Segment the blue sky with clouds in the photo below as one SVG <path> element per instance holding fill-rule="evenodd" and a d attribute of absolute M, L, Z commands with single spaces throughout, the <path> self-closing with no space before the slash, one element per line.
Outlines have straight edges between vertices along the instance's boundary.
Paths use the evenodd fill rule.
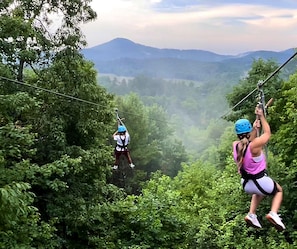
<path fill-rule="evenodd" d="M 291 48 L 297 47 L 297 0 L 241 0 L 237 1 L 231 0 L 120 0 L 109 0 L 105 1 L 93 0 L 91 5 L 98 15 L 97 20 L 81 26 L 90 47 L 104 43 L 119 37 L 126 38 L 140 44 L 160 48 L 193 49 L 201 49 L 223 54 L 238 54 L 244 52 L 258 50 L 268 50 L 279 51 Z"/>

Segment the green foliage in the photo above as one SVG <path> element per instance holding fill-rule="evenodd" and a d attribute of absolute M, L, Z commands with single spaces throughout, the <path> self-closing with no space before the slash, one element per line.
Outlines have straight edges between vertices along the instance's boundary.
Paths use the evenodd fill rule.
<path fill-rule="evenodd" d="M 167 114 L 164 109 L 157 105 L 145 106 L 138 95 L 134 94 L 132 94 L 118 98 L 117 102 L 120 109 L 119 110 L 120 117 L 124 118 L 123 122 L 126 126 L 130 134 L 131 138 L 130 146 L 129 147 L 133 161 L 137 167 L 137 170 L 144 170 L 148 175 L 152 172 L 159 170 L 171 176 L 175 176 L 181 168 L 181 162 L 187 161 L 187 156 L 183 144 L 173 136 L 173 129 L 170 125 Z"/>
<path fill-rule="evenodd" d="M 260 247 L 267 248 L 293 248 L 293 244 L 290 244 L 290 236 L 283 234 L 279 234 L 268 222 L 261 219 L 270 209 L 270 205 L 271 199 L 268 197 L 260 206 L 258 213 L 264 228 L 258 231 L 251 228 L 247 228 L 244 224 L 244 217 L 248 211 L 249 205 L 250 197 L 243 192 L 240 183 L 240 177 L 237 171 L 236 166 L 231 155 L 226 160 L 226 166 L 224 172 L 218 171 L 213 167 L 202 163 L 185 168 L 184 172 L 180 173 L 176 186 L 185 189 L 183 193 L 187 194 L 181 199 L 188 201 L 186 206 L 184 202 L 182 207 L 189 207 L 188 213 L 195 215 L 190 217 L 197 230 L 188 248 L 256 248 Z M 181 181 L 185 183 L 180 185 Z"/>
<path fill-rule="evenodd" d="M 103 76 L 99 78 L 100 84 L 106 87 L 109 91 L 118 95 L 126 95 L 132 92 L 137 93 L 145 105 L 149 105 L 157 104 L 165 109 L 169 116 L 175 116 L 181 119 L 176 125 L 181 127 L 185 126 L 194 125 L 200 127 L 207 124 L 209 119 L 216 118 L 226 108 L 225 93 L 227 93 L 233 83 L 218 84 L 218 82 L 210 81 L 194 81 L 172 80 L 159 79 L 147 77 L 147 76 L 140 75 L 130 79 L 111 79 Z"/>
<path fill-rule="evenodd" d="M 109 91 L 121 96 L 126 96 L 132 92 L 137 93 L 144 105 L 149 107 L 157 105 L 166 111 L 166 120 L 173 129 L 173 133 L 170 132 L 170 141 L 174 140 L 181 141 L 184 147 L 191 156 L 196 159 L 199 158 L 200 154 L 214 142 L 212 138 L 216 134 L 219 136 L 224 130 L 217 129 L 218 125 L 212 128 L 216 129 L 215 133 L 211 134 L 208 128 L 210 122 L 223 124 L 219 124 L 224 126 L 224 121 L 218 120 L 219 115 L 223 113 L 227 107 L 225 98 L 225 94 L 230 90 L 233 83 L 229 81 L 221 84 L 213 80 L 203 81 L 168 80 L 152 78 L 142 75 L 133 78 L 115 78 L 99 77 L 100 84 L 106 87 Z M 160 120 L 158 126 L 164 123 L 161 118 L 154 116 L 148 121 L 155 120 Z M 209 135 L 212 136 L 209 140 Z"/>
<path fill-rule="evenodd" d="M 238 105 L 236 109 L 230 114 L 225 118 L 230 121 L 236 121 L 237 119 L 245 117 L 253 122 L 255 118 L 254 111 L 255 106 L 259 102 L 258 95 L 258 91 L 254 91 L 260 83 L 267 79 L 278 67 L 277 63 L 271 60 L 265 61 L 262 59 L 257 59 L 252 65 L 252 67 L 245 78 L 237 85 L 236 85 L 231 93 L 227 94 L 227 98 L 230 108 L 234 106 L 244 99 L 245 101 Z M 278 92 L 281 87 L 281 78 L 277 75 L 276 75 L 268 81 L 265 86 L 264 91 L 266 102 L 271 98 L 278 98 Z M 253 92 L 246 100 L 246 96 Z"/>
<path fill-rule="evenodd" d="M 109 248 L 204 248 L 289 248 L 294 248 L 294 233 L 291 229 L 288 220 L 288 233 L 278 233 L 270 223 L 261 218 L 270 210 L 271 198 L 267 197 L 260 206 L 258 214 L 263 226 L 261 230 L 246 227 L 243 219 L 249 208 L 250 196 L 244 193 L 240 184 L 240 176 L 237 172 L 236 166 L 230 154 L 226 160 L 225 171 L 218 171 L 214 166 L 200 162 L 190 165 L 184 165 L 184 170 L 173 179 L 157 174 L 148 182 L 140 196 L 128 196 L 123 200 L 115 203 L 113 221 L 110 225 L 114 229 L 106 242 Z M 271 174 L 282 171 L 273 163 L 274 167 L 270 167 Z M 270 162 L 275 160 L 271 155 Z M 101 248 L 108 248 L 106 245 Z"/>
<path fill-rule="evenodd" d="M 273 128 L 276 132 L 274 137 L 272 141 L 274 145 L 275 151 L 276 153 L 281 150 L 283 159 L 289 163 L 294 159 L 294 155 L 297 147 L 295 141 L 296 136 L 294 123 L 295 125 L 297 121 L 295 109 L 296 104 L 296 90 L 297 74 L 295 74 L 290 77 L 289 81 L 285 82 L 282 87 L 281 96 L 275 102 L 273 107 L 271 107 L 270 114 Z"/>
<path fill-rule="evenodd" d="M 0 248 L 48 248 L 56 248 L 57 243 L 55 242 L 53 233 L 54 229 L 51 225 L 41 221 L 40 216 L 37 210 L 33 205 L 34 195 L 28 191 L 30 187 L 28 183 L 12 183 L 8 185 L 5 185 L 0 188 L 0 218 L 1 222 L 0 229 Z"/>
<path fill-rule="evenodd" d="M 102 146 L 107 143 L 105 135 L 111 130 L 108 124 L 112 119 L 112 96 L 108 94 L 96 84 L 96 74 L 91 63 L 86 61 L 77 53 L 63 57 L 57 57 L 52 67 L 40 72 L 42 78 L 31 80 L 40 87 L 49 88 L 54 91 L 59 92 L 94 103 L 94 105 L 77 101 L 70 101 L 59 96 L 41 91 L 37 95 L 43 102 L 42 111 L 38 117 L 34 120 L 34 128 L 39 135 L 39 143 L 40 141 L 39 152 L 40 160 L 52 160 L 61 155 L 61 151 L 66 149 L 67 145 L 78 146 L 87 149 L 91 147 Z M 52 147 L 49 150 L 48 146 Z"/>
<path fill-rule="evenodd" d="M 12 122 L 21 129 L 26 122 L 30 122 L 30 120 L 34 119 L 34 115 L 36 114 L 36 108 L 38 108 L 39 104 L 34 97 L 30 97 L 27 93 L 21 92 L 16 92 L 14 96 L 9 93 L 6 95 L 4 90 L 2 93 L 0 100 L 1 105 L 0 122 L 2 125 L 6 125 L 8 122 Z M 11 89 L 10 84 L 12 83 L 5 82 L 3 85 L 3 89 Z"/>
<path fill-rule="evenodd" d="M 25 160 L 35 154 L 35 150 L 32 147 L 34 135 L 30 134 L 24 129 L 21 130 L 10 123 L 4 126 L 0 127 L 0 131 L 1 143 L 0 147 L 1 155 L 4 160 L 3 164 L 8 168 L 13 166 L 17 162 L 21 162 L 19 161 Z"/>
<path fill-rule="evenodd" d="M 129 148 L 132 160 L 137 167 L 132 171 L 124 157 L 120 162 L 119 168 L 120 169 L 114 172 L 111 181 L 114 184 L 125 189 L 128 193 L 139 194 L 144 181 L 150 178 L 151 173 L 160 170 L 165 174 L 174 177 L 181 168 L 181 163 L 188 160 L 186 151 L 182 143 L 172 135 L 173 131 L 172 127 L 170 125 L 167 114 L 164 109 L 157 105 L 145 106 L 136 93 L 121 97 L 117 97 L 117 101 L 119 108 L 118 112 L 128 130 L 131 137 Z M 115 130 L 117 127 L 117 123 L 115 122 Z"/>
<path fill-rule="evenodd" d="M 116 98 L 98 85 L 94 65 L 83 58 L 78 49 L 85 44 L 79 25 L 96 17 L 89 5 L 90 1 L 19 1 L 8 0 L 0 2 L 0 49 L 1 53 L 0 74 L 10 79 L 26 80 L 27 85 L 15 84 L 22 83 L 0 78 L 0 248 L 104 248 L 108 249 L 127 248 L 177 249 L 218 248 L 296 248 L 296 191 L 295 128 L 296 74 L 280 88 L 280 79 L 276 76 L 265 89 L 266 98 L 278 98 L 271 110 L 271 127 L 275 133 L 269 146 L 269 174 L 283 186 L 285 196 L 281 210 L 287 228 L 284 233 L 279 233 L 262 218 L 270 209 L 271 199 L 267 197 L 261 204 L 258 213 L 264 228 L 258 231 L 245 227 L 243 218 L 248 210 L 250 199 L 241 189 L 239 176 L 231 155 L 233 126 L 214 118 L 226 108 L 222 96 L 229 91 L 232 83 L 219 85 L 215 82 L 172 82 L 140 76 L 127 81 L 123 80 L 119 87 L 127 95 Z M 131 153 L 136 169 L 129 174 L 122 174 L 126 181 L 122 190 L 109 183 L 115 175 L 111 173 L 112 157 L 111 135 L 117 127 L 114 112 L 115 102 L 131 135 Z M 274 62 L 257 60 L 247 75 L 228 97 L 229 104 L 233 105 L 255 87 L 257 82 L 266 78 L 277 67 Z M 252 118 L 255 101 L 250 99 L 244 107 L 228 117 L 231 121 L 244 114 Z M 58 11 L 63 17 L 58 28 L 49 32 L 51 25 L 50 15 Z M 200 160 L 189 163 L 183 139 Z M 23 70 L 29 66 L 34 70 Z M 112 87 L 120 82 L 114 81 Z"/>
<path fill-rule="evenodd" d="M 107 139 L 110 134 L 113 106 L 112 97 L 96 84 L 96 74 L 91 63 L 87 62 L 78 53 L 72 53 L 65 56 L 57 56 L 52 66 L 39 72 L 40 78 L 34 78 L 30 79 L 33 84 L 85 100 L 96 104 L 81 103 L 77 101 L 69 101 L 58 96 L 41 91 L 37 95 L 42 103 L 39 114 L 32 123 L 32 130 L 38 134 L 36 144 L 37 153 L 33 160 L 42 167 L 37 171 L 36 176 L 32 179 L 34 192 L 38 195 L 36 204 L 45 219 L 55 219 L 55 226 L 62 245 L 71 245 L 71 248 L 79 248 L 88 243 L 89 237 L 86 237 L 87 230 L 91 227 L 88 218 L 96 207 L 108 199 L 112 200 L 117 198 L 116 192 L 105 182 L 110 173 L 110 166 L 112 161 L 111 152 Z"/>
<path fill-rule="evenodd" d="M 115 204 L 114 211 L 114 217 L 116 217 L 113 224 L 115 229 L 113 231 L 117 239 L 112 246 L 103 248 L 183 248 L 187 248 L 187 231 L 189 226 L 186 222 L 183 216 L 179 214 L 181 199 L 180 193 L 171 186 L 171 179 L 167 176 L 162 176 L 156 173 L 154 179 L 150 180 L 140 196 L 129 196 L 124 200 Z"/>
<path fill-rule="evenodd" d="M 202 160 L 211 164 L 212 165 L 214 165 L 217 169 L 224 170 L 226 166 L 226 160 L 229 156 L 232 143 L 236 137 L 234 133 L 234 128 L 233 124 L 231 125 L 224 122 L 224 125 L 226 125 L 224 132 L 221 136 L 217 135 L 213 140 L 209 142 L 209 146 L 200 156 L 200 160 Z M 221 127 L 223 126 L 219 126 L 217 127 Z"/>
<path fill-rule="evenodd" d="M 288 81 L 283 83 L 281 93 L 279 99 L 276 100 L 269 113 L 270 119 L 272 124 L 272 128 L 275 132 L 272 137 L 271 142 L 268 148 L 276 155 L 278 160 L 272 165 L 276 164 L 279 169 L 275 173 L 284 189 L 284 204 L 285 208 L 283 211 L 290 222 L 289 226 L 292 226 L 292 229 L 296 230 L 296 214 L 294 202 L 296 201 L 296 174 L 297 176 L 296 167 L 296 161 L 295 156 L 297 147 L 295 142 L 296 136 L 296 96 L 296 87 L 297 75 L 296 73 L 290 77 Z"/>
<path fill-rule="evenodd" d="M 86 61 L 77 53 L 61 54 L 55 58 L 51 67 L 39 71 L 37 76 L 33 74 L 26 75 L 27 83 L 35 86 L 49 89 L 92 102 L 97 104 L 80 103 L 45 91 L 26 88 L 27 94 L 17 90 L 25 90 L 23 86 L 9 91 L 8 84 L 4 81 L 1 102 L 1 121 L 0 134 L 2 142 L 0 148 L 1 184 L 11 185 L 14 181 L 18 184 L 24 183 L 31 187 L 29 194 L 33 194 L 31 200 L 23 204 L 28 208 L 32 207 L 35 212 L 23 214 L 25 224 L 32 222 L 33 233 L 28 229 L 28 233 L 25 237 L 18 231 L 11 232 L 7 229 L 2 230 L 11 234 L 9 243 L 16 242 L 15 247 L 22 246 L 23 241 L 18 242 L 16 238 L 28 238 L 24 246 L 45 245 L 49 244 L 47 248 L 62 247 L 81 248 L 90 243 L 92 238 L 85 235 L 92 225 L 87 221 L 100 204 L 120 198 L 118 192 L 113 186 L 107 184 L 106 181 L 111 172 L 110 166 L 112 161 L 111 150 L 107 139 L 111 130 L 110 124 L 113 119 L 113 97 L 97 85 L 96 74 L 91 63 Z M 38 236 L 34 234 L 35 230 L 40 230 L 44 227 L 45 231 Z M 14 209 L 23 208 L 16 201 Z M 49 238 L 52 242 L 46 243 Z"/>
<path fill-rule="evenodd" d="M 0 141 L 1 139 L 0 149 L 0 217 L 1 222 L 0 229 L 0 248 L 31 248 L 35 246 L 41 248 L 46 244 L 48 248 L 54 248 L 57 243 L 53 238 L 55 229 L 51 224 L 41 220 L 39 211 L 34 205 L 35 196 L 31 189 L 31 185 L 28 179 L 32 177 L 36 172 L 36 167 L 30 163 L 30 158 L 36 153 L 33 147 L 35 135 L 31 133 L 29 127 L 24 127 L 16 126 L 9 122 L 5 125 L 0 127 Z M 2 110 L 6 109 L 1 105 Z"/>
<path fill-rule="evenodd" d="M 3 60 L 15 71 L 18 80 L 23 80 L 23 71 L 26 66 L 36 67 L 37 68 L 44 65 L 55 52 L 68 48 L 73 48 L 78 49 L 85 44 L 79 25 L 80 24 L 95 19 L 97 14 L 89 7 L 90 0 L 74 1 L 76 2 L 66 0 L 60 1 L 51 1 L 45 2 L 40 0 L 34 1 L 23 0 L 19 1 L 13 0 L 0 1 L 0 24 L 1 28 L 0 37 L 0 49 Z M 62 16 L 58 22 L 61 26 L 57 27 L 53 23 L 52 16 Z"/>

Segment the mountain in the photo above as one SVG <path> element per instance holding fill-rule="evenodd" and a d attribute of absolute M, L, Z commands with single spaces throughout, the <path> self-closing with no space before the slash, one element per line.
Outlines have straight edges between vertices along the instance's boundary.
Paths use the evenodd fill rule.
<path fill-rule="evenodd" d="M 188 60 L 203 61 L 203 62 L 208 61 L 212 62 L 219 61 L 224 59 L 231 58 L 230 56 L 220 55 L 208 51 L 200 50 L 189 50 L 167 49 L 160 49 L 139 44 L 133 42 L 127 39 L 121 38 L 117 38 L 106 43 L 90 48 L 84 50 L 83 52 L 87 58 L 92 58 L 99 61 L 114 60 L 127 58 L 134 59 L 146 59 L 167 58 L 171 58 Z"/>
<path fill-rule="evenodd" d="M 86 59 L 92 61 L 100 74 L 112 74 L 122 76 L 134 77 L 141 74 L 153 77 L 202 81 L 210 81 L 215 79 L 223 74 L 227 77 L 238 78 L 249 69 L 253 61 L 260 58 L 266 60 L 271 59 L 281 64 L 287 60 L 294 52 L 294 48 L 279 52 L 263 50 L 243 53 L 238 55 L 221 55 L 209 51 L 192 49 L 188 50 L 172 49 L 160 49 L 139 44 L 127 39 L 121 38 L 116 38 L 106 43 L 90 48 L 81 50 Z"/>

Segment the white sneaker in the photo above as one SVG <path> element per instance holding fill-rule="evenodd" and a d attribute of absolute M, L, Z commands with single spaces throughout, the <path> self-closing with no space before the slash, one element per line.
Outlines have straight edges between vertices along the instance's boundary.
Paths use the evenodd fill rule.
<path fill-rule="evenodd" d="M 112 168 L 115 170 L 119 169 L 118 168 L 118 165 L 114 165 Z"/>
<path fill-rule="evenodd" d="M 256 228 L 260 228 L 262 227 L 257 218 L 257 215 L 255 214 L 250 214 L 250 213 L 244 218 L 247 224 L 252 227 Z"/>
<path fill-rule="evenodd" d="M 130 166 L 132 169 L 136 166 L 132 163 L 131 162 Z"/>
<path fill-rule="evenodd" d="M 283 231 L 285 228 L 285 226 L 281 220 L 281 219 L 277 213 L 273 212 L 269 212 L 266 216 L 267 220 L 274 225 L 275 228 L 279 231 Z"/>

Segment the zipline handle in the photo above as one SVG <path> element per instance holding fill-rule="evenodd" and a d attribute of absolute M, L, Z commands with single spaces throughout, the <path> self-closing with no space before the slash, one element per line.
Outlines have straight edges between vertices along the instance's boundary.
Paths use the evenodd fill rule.
<path fill-rule="evenodd" d="M 268 114 L 268 107 L 272 105 L 274 99 L 272 98 L 271 97 L 264 107 L 266 111 L 267 116 Z"/>
<path fill-rule="evenodd" d="M 272 98 L 271 97 L 267 103 L 265 103 L 265 97 L 264 92 L 262 88 L 262 86 L 259 90 L 259 99 L 258 106 L 262 108 L 263 109 L 263 113 L 265 117 L 267 116 L 268 112 L 268 107 L 271 106 L 272 103 L 274 99 Z"/>
<path fill-rule="evenodd" d="M 262 87 L 263 85 L 263 81 L 259 81 L 257 86 L 258 86 L 259 95 L 258 100 L 258 104 L 257 106 L 261 108 L 262 108 L 264 116 L 266 117 L 266 110 L 265 97 L 264 92 Z M 257 119 L 259 119 L 258 116 Z"/>
<path fill-rule="evenodd" d="M 118 122 L 118 125 L 121 125 L 126 127 L 123 122 L 122 120 L 124 120 L 124 118 L 120 118 L 118 113 L 118 109 L 116 108 L 115 110 L 116 114 L 116 118 Z"/>
<path fill-rule="evenodd" d="M 270 75 L 263 81 L 260 81 L 258 84 L 257 88 L 256 88 L 243 98 L 237 103 L 227 112 L 220 117 L 223 118 L 227 116 L 230 112 L 242 103 L 258 89 L 260 88 L 279 72 L 283 67 L 287 64 L 297 55 L 297 51 L 295 51 L 293 55 L 289 58 L 281 65 Z"/>
<path fill-rule="evenodd" d="M 257 85 L 259 92 L 259 97 L 257 107 L 259 107 L 263 110 L 263 114 L 266 119 L 267 114 L 268 114 L 267 110 L 268 108 L 272 103 L 273 102 L 273 98 L 270 98 L 268 102 L 265 105 L 265 97 L 263 89 L 263 81 L 259 81 L 258 85 Z M 264 148 L 265 150 L 265 155 L 268 160 L 268 149 L 266 144 Z M 260 135 L 260 129 L 257 129 L 257 137 L 261 136 Z M 258 115 L 256 117 L 257 121 L 260 122 L 260 119 Z"/>
<path fill-rule="evenodd" d="M 270 99 L 265 106 L 266 110 L 269 106 L 271 106 L 272 103 L 274 99 L 272 98 L 270 98 Z"/>

